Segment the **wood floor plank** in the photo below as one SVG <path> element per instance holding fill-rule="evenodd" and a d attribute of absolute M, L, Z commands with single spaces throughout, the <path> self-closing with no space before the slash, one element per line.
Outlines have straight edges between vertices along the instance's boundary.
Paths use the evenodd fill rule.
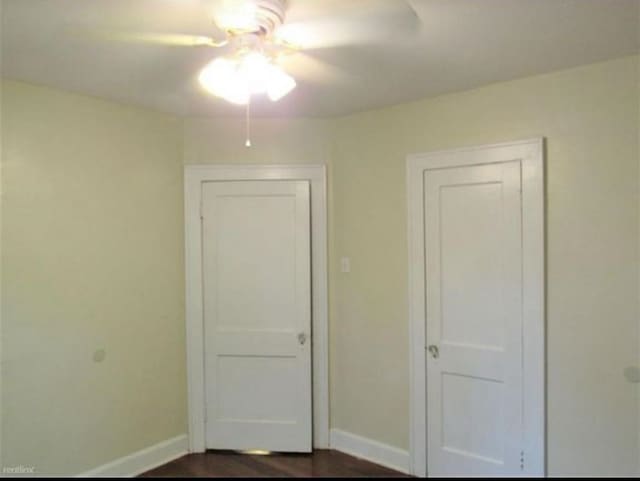
<path fill-rule="evenodd" d="M 265 456 L 244 454 L 228 451 L 211 451 L 201 454 L 190 454 L 141 475 L 141 477 L 324 477 L 408 477 L 401 473 L 367 461 L 333 450 L 317 450 L 310 454 L 284 454 L 278 453 Z"/>

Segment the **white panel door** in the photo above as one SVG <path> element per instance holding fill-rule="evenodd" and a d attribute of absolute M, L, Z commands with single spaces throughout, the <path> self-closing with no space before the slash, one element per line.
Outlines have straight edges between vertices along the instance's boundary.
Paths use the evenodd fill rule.
<path fill-rule="evenodd" d="M 311 375 L 310 255 L 310 207 L 309 184 L 305 181 L 247 181 L 243 182 L 212 182 L 203 184 L 203 259 L 206 413 L 206 447 L 212 449 L 252 450 L 307 452 L 312 450 Z"/>
<path fill-rule="evenodd" d="M 519 161 L 430 170 L 424 172 L 424 182 L 427 366 L 428 472 L 430 476 L 491 475 L 519 474 L 523 439 L 523 382 L 521 165 Z"/>

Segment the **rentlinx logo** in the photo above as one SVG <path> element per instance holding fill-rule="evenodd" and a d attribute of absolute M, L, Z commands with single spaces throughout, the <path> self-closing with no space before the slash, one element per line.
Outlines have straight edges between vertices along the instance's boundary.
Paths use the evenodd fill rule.
<path fill-rule="evenodd" d="M 2 474 L 10 474 L 14 475 L 19 474 L 35 474 L 35 467 L 31 466 L 26 466 L 21 465 L 17 466 L 12 466 L 6 467 L 6 466 L 2 468 Z"/>

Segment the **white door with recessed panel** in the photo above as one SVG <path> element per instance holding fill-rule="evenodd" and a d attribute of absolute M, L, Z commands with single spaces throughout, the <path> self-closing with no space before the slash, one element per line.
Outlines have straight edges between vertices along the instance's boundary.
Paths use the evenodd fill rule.
<path fill-rule="evenodd" d="M 309 183 L 305 181 L 204 182 L 202 195 L 205 374 L 206 394 L 206 448 L 214 449 L 308 452 L 312 450 L 311 373 L 310 202 Z"/>
<path fill-rule="evenodd" d="M 523 443 L 523 413 L 522 230 L 521 161 L 506 162 L 429 170 L 424 172 L 424 197 L 427 370 L 428 472 L 430 476 L 489 475 L 520 474 Z"/>

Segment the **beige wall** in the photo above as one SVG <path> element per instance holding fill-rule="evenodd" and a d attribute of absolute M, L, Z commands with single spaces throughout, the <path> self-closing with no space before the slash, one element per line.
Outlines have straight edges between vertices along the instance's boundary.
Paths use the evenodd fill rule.
<path fill-rule="evenodd" d="M 638 56 L 636 78 L 638 93 L 636 100 L 637 105 L 636 116 L 637 126 L 638 130 L 637 134 L 638 150 L 638 161 L 640 165 L 640 56 Z M 639 304 L 639 313 L 640 311 L 640 245 L 638 251 L 637 263 L 639 268 L 638 271 L 638 293 L 637 300 Z M 640 444 L 639 442 L 638 462 L 639 465 L 636 476 L 640 476 Z M 640 372 L 640 350 L 639 348 L 638 357 L 638 372 Z M 638 432 L 640 435 L 640 415 L 638 421 Z M 640 217 L 638 223 L 639 237 L 640 241 Z M 639 168 L 638 184 L 640 187 L 640 166 Z M 639 413 L 640 411 L 640 395 L 639 397 Z M 640 212 L 640 205 L 639 207 L 639 214 Z M 640 194 L 639 197 L 639 203 L 640 201 Z"/>
<path fill-rule="evenodd" d="M 550 474 L 629 474 L 637 472 L 638 436 L 638 387 L 625 381 L 622 370 L 638 361 L 638 94 L 638 57 L 634 57 L 506 83 L 340 119 L 335 125 L 335 140 L 332 158 L 333 205 L 340 206 L 333 214 L 334 247 L 331 278 L 332 292 L 332 422 L 335 427 L 407 449 L 408 445 L 408 356 L 405 156 L 411 153 L 543 136 L 547 138 L 548 314 L 548 458 Z M 335 259 L 344 255 L 351 256 L 352 273 L 339 274 Z"/>
<path fill-rule="evenodd" d="M 209 163 L 224 164 L 244 163 L 251 164 L 326 164 L 329 160 L 329 136 L 328 121 L 313 119 L 255 119 L 251 120 L 252 148 L 245 147 L 245 124 L 242 118 L 235 119 L 186 119 L 184 125 L 184 163 L 189 164 L 205 164 Z"/>
<path fill-rule="evenodd" d="M 35 466 L 39 473 L 76 474 L 186 432 L 186 393 L 184 340 L 182 166 L 181 122 L 170 117 L 89 98 L 7 81 L 4 86 L 3 153 L 2 280 L 3 288 L 4 421 L 3 440 L 5 466 Z M 106 350 L 104 362 L 93 362 L 95 350 Z"/>
<path fill-rule="evenodd" d="M 637 472 L 638 432 L 638 388 L 624 380 L 623 368 L 638 363 L 638 266 L 628 259 L 637 259 L 639 242 L 638 153 L 637 80 L 638 59 L 634 57 L 515 81 L 338 119 L 320 120 L 254 120 L 254 149 L 244 148 L 243 120 L 188 120 L 185 124 L 185 163 L 265 163 L 330 162 L 331 354 L 331 426 L 402 448 L 408 449 L 408 360 L 405 156 L 410 153 L 542 136 L 548 139 L 548 250 L 549 470 L 553 474 Z M 352 273 L 339 274 L 338 258 L 351 256 Z"/>
<path fill-rule="evenodd" d="M 405 156 L 410 153 L 542 136 L 548 138 L 548 268 L 549 466 L 551 474 L 629 474 L 638 469 L 638 387 L 625 381 L 622 369 L 638 362 L 638 264 L 640 214 L 638 140 L 638 58 L 627 58 L 342 118 L 326 120 L 253 120 L 253 149 L 245 149 L 243 119 L 190 119 L 181 123 L 169 117 L 88 98 L 15 83 L 5 85 L 2 269 L 5 340 L 5 464 L 33 464 L 50 473 L 78 473 L 186 431 L 185 410 L 181 163 L 330 163 L 331 383 L 332 426 L 402 448 L 408 448 L 408 363 Z M 352 273 L 339 274 L 338 258 L 351 256 Z M 94 364 L 92 354 L 105 347 L 106 361 Z"/>
<path fill-rule="evenodd" d="M 2 103 L 2 85 L 3 81 L 2 72 L 2 43 L 3 9 L 3 2 L 0 0 L 0 255 L 2 251 L 2 237 L 1 233 L 2 217 L 2 154 L 3 150 L 2 143 L 2 118 L 3 114 Z M 2 421 L 3 405 L 2 400 L 3 374 L 3 359 L 2 346 L 3 342 L 2 319 L 2 290 L 1 261 L 0 263 L 0 467 L 3 466 L 3 457 L 2 434 L 3 425 Z"/>

